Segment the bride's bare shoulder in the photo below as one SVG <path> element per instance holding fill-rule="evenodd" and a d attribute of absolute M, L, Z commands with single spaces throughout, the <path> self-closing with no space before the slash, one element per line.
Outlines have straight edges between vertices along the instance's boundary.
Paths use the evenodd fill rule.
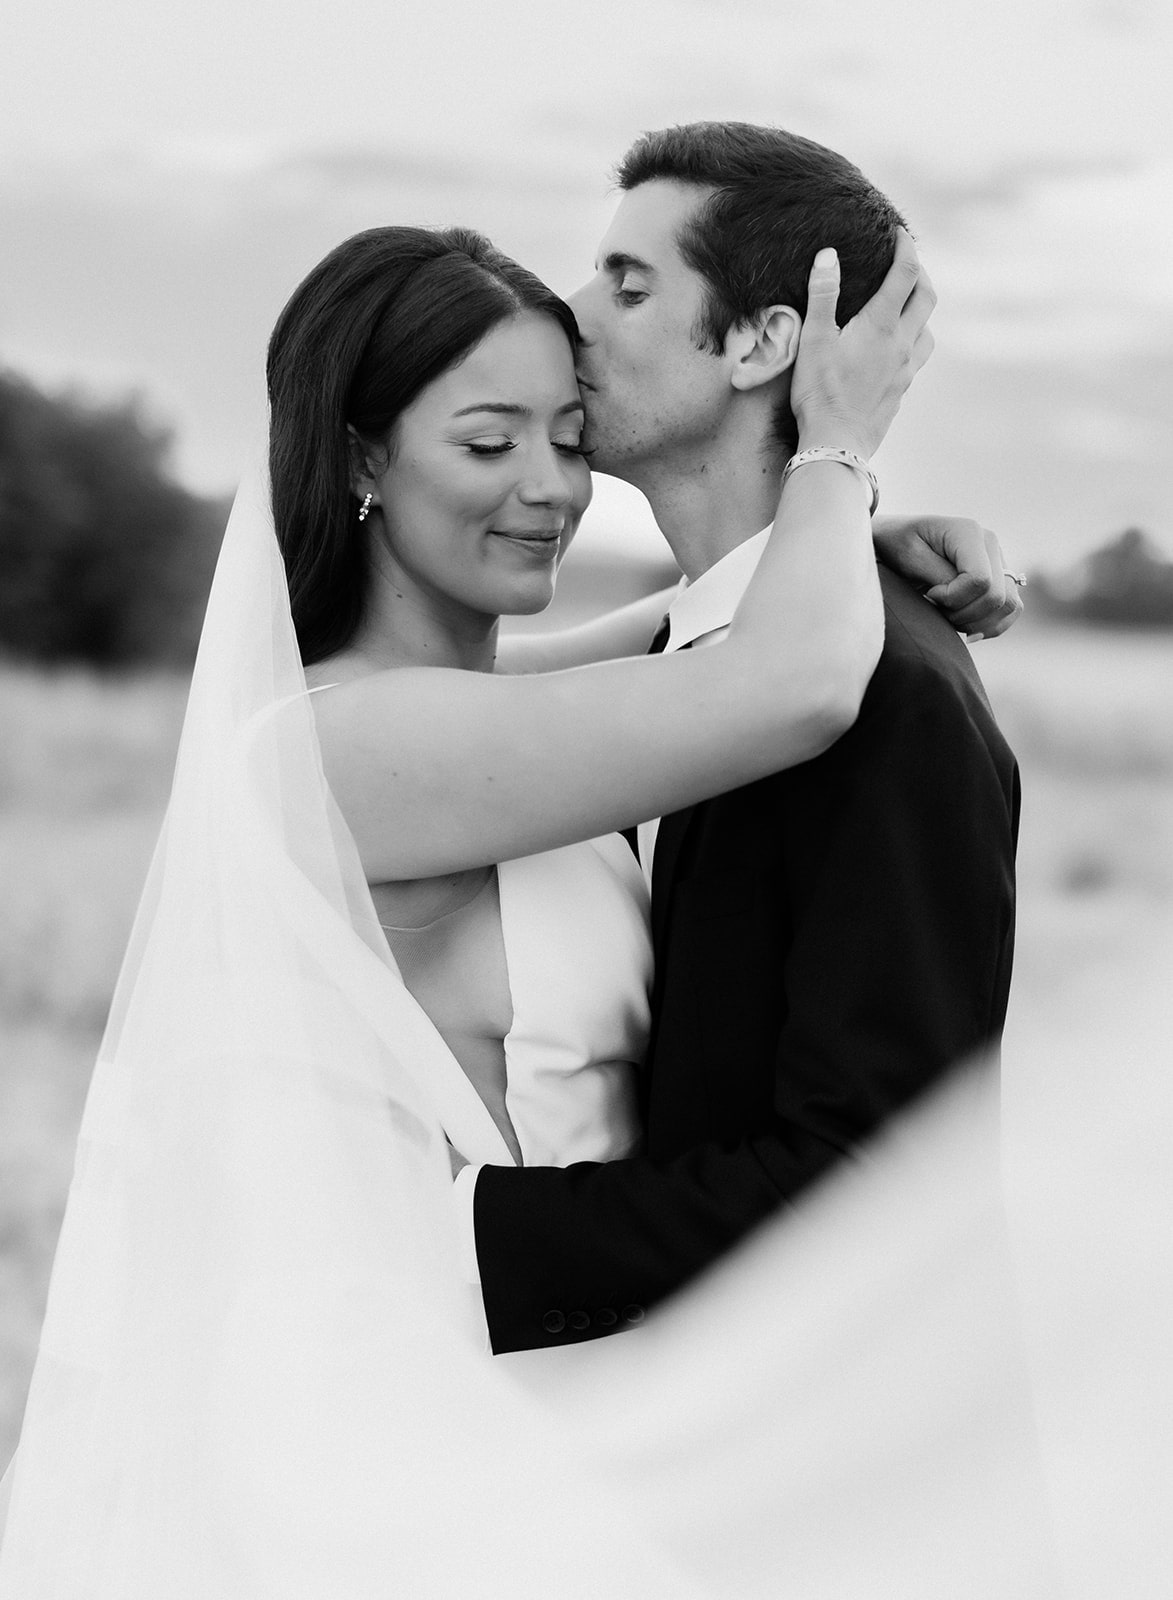
<path fill-rule="evenodd" d="M 382 669 L 359 651 L 347 650 L 325 659 L 305 668 L 306 684 L 310 690 L 351 684 L 373 676 Z"/>

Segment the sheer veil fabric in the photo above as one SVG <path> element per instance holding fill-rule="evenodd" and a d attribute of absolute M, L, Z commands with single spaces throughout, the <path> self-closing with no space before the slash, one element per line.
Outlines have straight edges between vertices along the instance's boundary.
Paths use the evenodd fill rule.
<path fill-rule="evenodd" d="M 1042 1596 L 1054 1591 L 994 1168 L 988 1083 L 974 1073 L 651 1325 L 635 1333 L 558 1353 L 491 1360 L 457 1277 L 445 1129 L 457 1144 L 431 1030 L 404 988 L 380 932 L 354 847 L 325 784 L 262 471 L 237 496 L 209 604 L 167 816 L 145 888 L 86 1108 L 0 1556 L 0 1593 L 8 1600 L 210 1600 L 225 1597 L 576 1595 L 878 1597 Z"/>

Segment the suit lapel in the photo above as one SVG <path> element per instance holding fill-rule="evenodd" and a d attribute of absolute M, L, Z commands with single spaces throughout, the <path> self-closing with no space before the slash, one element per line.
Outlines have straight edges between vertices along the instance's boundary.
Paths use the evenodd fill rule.
<path fill-rule="evenodd" d="M 653 949 L 657 963 L 664 947 L 671 896 L 681 848 L 691 819 L 697 808 L 693 806 L 663 817 L 657 830 L 652 869 L 652 915 Z M 653 643 L 652 651 L 664 649 L 669 633 L 670 613 L 664 619 Z M 690 650 L 694 641 L 690 639 L 679 648 Z"/>
<path fill-rule="evenodd" d="M 657 833 L 653 861 L 652 884 L 652 914 L 653 946 L 658 961 L 665 946 L 667 924 L 680 854 L 690 824 L 699 807 L 693 806 L 667 816 L 661 820 Z"/>

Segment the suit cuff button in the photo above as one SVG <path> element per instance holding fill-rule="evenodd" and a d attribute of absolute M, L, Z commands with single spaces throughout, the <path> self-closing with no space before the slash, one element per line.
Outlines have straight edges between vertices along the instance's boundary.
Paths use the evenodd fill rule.
<path fill-rule="evenodd" d="M 562 1332 L 566 1325 L 566 1317 L 560 1310 L 550 1310 L 542 1317 L 542 1326 L 548 1333 L 555 1334 Z"/>
<path fill-rule="evenodd" d="M 619 1320 L 618 1314 L 613 1308 L 605 1307 L 597 1310 L 594 1314 L 594 1321 L 597 1326 L 609 1328 L 616 1326 Z"/>
<path fill-rule="evenodd" d="M 637 1325 L 645 1319 L 645 1309 L 641 1306 L 634 1303 L 624 1308 L 623 1315 L 624 1322 L 629 1325 Z"/>
<path fill-rule="evenodd" d="M 572 1331 L 580 1332 L 589 1328 L 591 1321 L 589 1314 L 584 1311 L 579 1310 L 570 1313 L 567 1319 L 568 1326 Z"/>

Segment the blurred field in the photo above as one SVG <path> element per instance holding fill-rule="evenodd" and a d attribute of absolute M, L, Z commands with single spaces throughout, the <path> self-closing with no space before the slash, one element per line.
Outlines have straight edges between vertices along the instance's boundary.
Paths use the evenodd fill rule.
<path fill-rule="evenodd" d="M 49 676 L 8 668 L 0 672 L 0 868 L 5 893 L 0 921 L 0 1457 L 7 1458 L 15 1438 L 88 1076 L 167 792 L 186 692 L 183 681 L 170 677 L 103 681 L 81 672 Z"/>
<path fill-rule="evenodd" d="M 100 681 L 84 674 L 45 676 L 7 668 L 0 672 L 0 869 L 5 884 L 0 947 L 0 1466 L 15 1441 L 87 1077 L 166 793 L 183 708 L 184 684 L 167 676 Z M 1098 1029 L 1111 1040 L 1114 1021 L 1143 1007 L 1149 952 L 1173 945 L 1173 637 L 1053 630 L 1027 622 L 1005 641 L 976 646 L 976 658 L 1023 769 L 1025 800 L 1021 849 L 1019 957 L 1007 1047 L 1006 1099 L 1027 1130 L 1054 1105 L 1055 1075 L 1069 1070 L 1068 1042 Z M 1029 1309 L 1041 1328 L 1058 1327 L 1080 1273 L 1111 1274 L 1111 1263 L 1054 1245 L 1071 1223 L 1048 1213 L 1047 1175 L 1016 1170 L 1013 1143 L 1008 1155 L 1011 1181 L 1027 1199 L 1022 1251 L 1051 1298 Z M 1072 1092 L 1093 1098 L 1109 1080 L 1116 1098 L 1129 1098 L 1128 1062 L 1107 1061 L 1102 1074 L 1086 1072 Z M 1140 1364 L 1157 1359 L 1134 1327 L 1132 1353 Z M 1149 1156 L 1167 1153 L 1171 1139 L 1165 1129 Z M 1145 1073 L 1165 1075 L 1156 1058 L 1136 1078 L 1137 1095 Z M 1120 1330 L 1109 1318 L 1101 1338 L 1115 1340 Z M 1119 1151 L 1120 1171 L 1136 1155 Z M 1070 1452 L 1094 1447 L 1070 1441 Z"/>

